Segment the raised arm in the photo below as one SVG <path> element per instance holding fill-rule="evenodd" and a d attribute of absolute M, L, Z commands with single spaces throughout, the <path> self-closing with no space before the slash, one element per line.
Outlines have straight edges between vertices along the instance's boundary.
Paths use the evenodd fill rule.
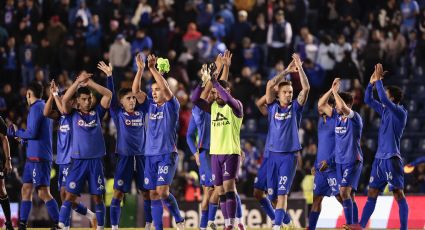
<path fill-rule="evenodd" d="M 232 56 L 233 54 L 228 50 L 226 50 L 222 58 L 223 72 L 220 78 L 220 80 L 223 80 L 228 81 L 229 71 L 231 63 Z"/>
<path fill-rule="evenodd" d="M 6 173 L 10 173 L 12 170 L 11 158 L 10 151 L 10 147 L 9 142 L 7 136 L 0 134 L 0 139 L 2 143 L 2 145 L 4 156 L 5 161 L 4 164 L 5 164 L 4 166 Z"/>
<path fill-rule="evenodd" d="M 201 94 L 203 90 L 203 89 L 200 85 L 196 87 L 195 90 L 193 90 L 191 98 L 192 103 L 193 103 L 200 108 L 205 111 L 209 113 L 211 112 L 211 106 L 205 99 L 201 98 Z"/>
<path fill-rule="evenodd" d="M 57 90 L 57 87 L 55 87 L 55 84 L 53 79 L 50 84 L 50 89 L 49 87 L 50 93 L 49 97 L 48 99 L 43 110 L 43 114 L 44 116 L 55 120 L 59 118 L 60 117 L 60 113 L 59 115 L 58 112 L 52 109 L 53 103 L 56 99 L 57 97 L 59 102 L 60 100 Z"/>
<path fill-rule="evenodd" d="M 342 111 L 345 116 L 348 116 L 351 112 L 352 111 L 346 104 L 343 100 L 338 93 L 340 85 L 340 79 L 338 78 L 336 78 L 333 83 L 332 88 L 332 92 L 335 99 L 336 106 L 338 109 L 338 110 Z"/>
<path fill-rule="evenodd" d="M 383 105 L 373 98 L 373 86 L 376 82 L 376 80 L 374 80 L 375 72 L 373 75 L 372 73 L 371 79 L 366 89 L 365 93 L 364 102 L 376 111 L 377 113 L 382 114 L 383 106 Z"/>
<path fill-rule="evenodd" d="M 64 113 L 64 114 L 68 114 L 71 113 L 72 108 L 69 102 L 72 98 L 74 94 L 75 94 L 77 90 L 79 85 L 84 83 L 85 85 L 91 76 L 92 75 L 85 72 L 82 72 L 77 78 L 74 82 L 67 90 L 65 94 L 62 98 L 62 102 Z"/>
<path fill-rule="evenodd" d="M 382 65 L 378 63 L 375 67 L 375 71 L 377 80 L 376 79 L 375 86 L 376 87 L 378 94 L 379 98 L 382 104 L 386 107 L 391 111 L 396 114 L 403 114 L 396 104 L 394 103 L 387 97 L 385 88 L 384 88 L 382 80 L 384 76 L 386 73 L 386 71 L 384 71 Z"/>
<path fill-rule="evenodd" d="M 169 87 L 167 82 L 164 78 L 158 71 L 155 66 L 157 59 L 155 56 L 156 55 L 149 55 L 148 58 L 148 67 L 154 78 L 159 87 L 164 93 L 166 100 L 168 101 L 172 99 L 174 95 Z"/>
<path fill-rule="evenodd" d="M 132 87 L 132 91 L 136 96 L 136 98 L 139 104 L 143 104 L 147 97 L 146 93 L 141 90 L 141 84 L 142 76 L 144 71 L 145 65 L 144 61 L 142 58 L 141 54 L 139 52 L 136 57 L 137 71 L 135 77 L 133 81 Z"/>
<path fill-rule="evenodd" d="M 119 100 L 116 94 L 114 84 L 112 73 L 113 73 L 113 68 L 111 64 L 107 65 L 102 61 L 98 63 L 97 68 L 102 71 L 106 75 L 107 79 L 107 88 L 112 94 L 111 103 L 110 101 L 110 106 L 112 110 L 116 110 L 121 107 L 120 106 Z"/>
<path fill-rule="evenodd" d="M 332 115 L 332 108 L 328 103 L 329 99 L 332 94 L 332 89 L 331 89 L 327 91 L 323 96 L 319 98 L 318 104 L 318 108 L 319 114 L 324 114 L 329 117 L 333 116 Z"/>
<path fill-rule="evenodd" d="M 296 72 L 297 70 L 294 61 L 292 61 L 285 70 L 274 77 L 267 82 L 266 89 L 266 103 L 269 104 L 273 103 L 275 101 L 276 97 L 276 92 L 274 89 L 274 87 L 282 81 L 286 75 L 292 72 Z"/>
<path fill-rule="evenodd" d="M 112 92 L 106 88 L 98 84 L 91 79 L 89 79 L 86 86 L 94 90 L 102 95 L 101 102 L 100 100 L 100 105 L 105 109 L 109 109 L 110 107 L 112 96 Z"/>
<path fill-rule="evenodd" d="M 302 87 L 302 89 L 297 98 L 297 100 L 300 105 L 304 105 L 306 103 L 310 89 L 310 85 L 309 84 L 308 79 L 303 69 L 301 60 L 299 56 L 300 55 L 294 54 L 292 55 L 294 62 L 299 74 Z"/>
<path fill-rule="evenodd" d="M 263 95 L 262 97 L 258 99 L 255 103 L 260 112 L 263 116 L 267 116 L 268 114 L 268 112 L 266 100 L 266 95 Z"/>
<path fill-rule="evenodd" d="M 222 100 L 232 108 L 233 112 L 236 116 L 240 118 L 243 117 L 243 107 L 241 102 L 237 100 L 233 97 L 231 95 L 225 88 L 223 88 L 215 78 L 212 78 L 212 82 L 214 89 L 215 87 Z"/>

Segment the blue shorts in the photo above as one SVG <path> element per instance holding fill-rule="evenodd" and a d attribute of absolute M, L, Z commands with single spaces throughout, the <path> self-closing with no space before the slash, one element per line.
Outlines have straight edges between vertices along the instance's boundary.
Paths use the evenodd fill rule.
<path fill-rule="evenodd" d="M 143 155 L 131 156 L 118 155 L 118 162 L 116 166 L 114 180 L 114 189 L 118 190 L 122 192 L 126 193 L 130 191 L 133 177 L 135 178 L 137 187 L 138 189 L 143 190 L 144 171 L 145 165 L 145 159 Z"/>
<path fill-rule="evenodd" d="M 318 169 L 316 172 L 314 177 L 314 181 L 313 194 L 316 196 L 335 196 L 339 194 L 339 190 L 337 180 L 337 173 L 335 169 L 329 169 L 321 173 Z"/>
<path fill-rule="evenodd" d="M 60 191 L 62 187 L 66 187 L 66 179 L 68 175 L 70 166 L 71 166 L 71 163 L 67 164 L 59 164 L 59 169 L 58 186 L 58 190 Z"/>
<path fill-rule="evenodd" d="M 157 186 L 171 185 L 177 167 L 178 155 L 176 152 L 155 156 L 145 156 L 145 160 L 144 183 L 144 188 L 147 190 L 155 190 Z"/>
<path fill-rule="evenodd" d="M 357 189 L 360 177 L 362 170 L 363 163 L 359 161 L 354 162 L 356 163 L 352 163 L 342 164 L 336 163 L 337 175 L 337 181 L 340 187 L 351 187 L 355 192 Z"/>
<path fill-rule="evenodd" d="M 36 188 L 44 186 L 49 187 L 50 185 L 51 163 L 52 162 L 46 161 L 42 161 L 38 162 L 32 161 L 26 161 L 22 177 L 23 183 L 29 183 L 33 184 Z"/>
<path fill-rule="evenodd" d="M 276 200 L 278 195 L 287 195 L 290 191 L 292 184 L 293 180 L 295 176 L 297 164 L 297 153 L 282 153 L 270 152 L 267 169 L 267 187 L 268 187 L 267 191 L 270 199 L 272 200 Z"/>
<path fill-rule="evenodd" d="M 267 191 L 267 166 L 268 158 L 263 158 L 263 160 L 258 170 L 257 175 L 254 181 L 254 188 L 259 189 L 257 190 Z"/>
<path fill-rule="evenodd" d="M 211 158 L 211 155 L 209 154 L 209 150 L 205 149 L 202 149 L 199 156 L 200 164 L 199 168 L 200 180 L 200 184 L 203 186 L 209 187 L 213 187 L 214 186 L 212 178 Z"/>
<path fill-rule="evenodd" d="M 100 195 L 104 194 L 105 190 L 105 182 L 103 168 L 103 163 L 101 158 L 96 158 L 92 159 L 73 159 L 73 162 L 71 164 L 66 181 L 66 190 L 71 193 L 75 195 L 80 195 L 85 185 L 85 182 L 88 181 L 89 190 L 90 194 L 95 195 Z"/>
<path fill-rule="evenodd" d="M 387 159 L 375 159 L 373 163 L 372 168 L 369 184 L 369 187 L 377 189 L 383 191 L 388 182 L 390 191 L 392 191 L 395 189 L 404 189 L 404 182 L 403 163 L 401 159 L 397 157 Z"/>

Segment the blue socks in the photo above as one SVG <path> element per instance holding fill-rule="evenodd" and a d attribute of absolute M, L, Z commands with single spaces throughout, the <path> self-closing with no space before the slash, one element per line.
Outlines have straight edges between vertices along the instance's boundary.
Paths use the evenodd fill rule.
<path fill-rule="evenodd" d="M 96 205 L 95 208 L 97 221 L 97 225 L 103 227 L 101 226 L 105 226 L 105 218 L 106 208 L 104 203 L 103 202 L 101 203 Z"/>
<path fill-rule="evenodd" d="M 208 210 L 202 210 L 200 225 L 200 227 L 201 229 L 206 228 L 207 228 L 208 222 Z"/>
<path fill-rule="evenodd" d="M 358 208 L 356 203 L 354 199 L 353 201 L 353 224 L 357 224 L 359 223 L 358 216 Z"/>
<path fill-rule="evenodd" d="M 79 203 L 73 210 L 81 215 L 85 216 L 87 213 L 87 207 L 85 206 L 81 203 Z"/>
<path fill-rule="evenodd" d="M 314 230 L 316 229 L 316 225 L 320 214 L 320 212 L 317 212 L 311 211 L 309 217 L 309 225 L 308 229 L 310 230 Z"/>
<path fill-rule="evenodd" d="M 181 216 L 179 208 L 176 200 L 174 196 L 170 193 L 168 197 L 164 199 L 162 199 L 163 202 L 167 207 L 170 212 L 174 218 L 176 223 L 179 223 L 184 221 L 184 218 Z"/>
<path fill-rule="evenodd" d="M 282 226 L 283 221 L 284 217 L 285 219 L 286 213 L 284 209 L 276 209 L 275 212 L 275 216 L 274 225 L 280 226 L 281 224 Z"/>
<path fill-rule="evenodd" d="M 273 222 L 274 218 L 275 220 L 275 212 L 271 204 L 270 200 L 266 197 L 266 198 L 261 199 L 259 202 L 262 208 Z"/>
<path fill-rule="evenodd" d="M 110 206 L 110 217 L 111 225 L 114 226 L 118 226 L 119 224 L 119 223 L 121 208 L 120 206 L 121 200 L 114 198 L 112 198 Z"/>
<path fill-rule="evenodd" d="M 59 222 L 60 222 L 66 225 L 69 220 L 70 215 L 71 213 L 71 209 L 72 203 L 69 201 L 64 201 L 62 204 L 59 215 Z"/>
<path fill-rule="evenodd" d="M 161 200 L 151 200 L 151 208 L 153 220 L 155 227 L 155 229 L 162 230 L 163 228 L 162 218 L 163 214 L 163 209 Z"/>
<path fill-rule="evenodd" d="M 21 201 L 20 208 L 20 222 L 26 225 L 28 218 L 30 212 L 32 207 L 32 201 Z"/>
<path fill-rule="evenodd" d="M 351 199 L 346 199 L 348 200 L 343 200 L 343 206 L 346 220 L 346 224 L 349 225 L 353 224 L 353 203 Z"/>
<path fill-rule="evenodd" d="M 151 208 L 151 200 L 144 200 L 144 206 L 145 220 L 146 222 L 151 223 L 153 222 Z"/>
<path fill-rule="evenodd" d="M 216 213 L 218 209 L 218 205 L 211 203 L 209 203 L 208 212 L 208 221 L 214 221 L 216 216 Z"/>
<path fill-rule="evenodd" d="M 408 229 L 407 226 L 408 215 L 409 209 L 406 199 L 404 197 L 396 202 L 398 202 L 399 209 L 400 227 L 401 230 L 406 230 Z"/>
<path fill-rule="evenodd" d="M 368 197 L 367 201 L 364 208 L 363 209 L 362 215 L 361 219 L 360 224 L 362 228 L 365 228 L 371 216 L 374 211 L 376 204 L 377 199 L 376 198 Z"/>
<path fill-rule="evenodd" d="M 236 211 L 236 218 L 242 218 L 242 205 L 240 197 L 237 193 L 236 195 L 237 208 Z"/>
<path fill-rule="evenodd" d="M 59 210 L 58 205 L 55 199 L 51 199 L 45 203 L 48 213 L 50 217 L 53 221 L 54 223 L 58 223 L 59 219 Z M 68 218 L 69 220 L 69 216 L 68 214 Z"/>

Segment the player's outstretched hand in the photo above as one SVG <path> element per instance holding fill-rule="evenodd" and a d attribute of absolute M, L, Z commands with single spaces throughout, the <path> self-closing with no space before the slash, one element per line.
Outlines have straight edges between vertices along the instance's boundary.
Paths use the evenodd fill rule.
<path fill-rule="evenodd" d="M 302 68 L 302 64 L 303 64 L 299 55 L 295 53 L 292 56 L 293 61 L 295 66 L 297 70 L 297 71 Z"/>
<path fill-rule="evenodd" d="M 145 60 L 143 60 L 141 53 L 138 53 L 136 57 L 136 64 L 138 68 L 138 70 L 143 70 L 145 67 Z"/>
<path fill-rule="evenodd" d="M 292 60 L 285 70 L 287 73 L 291 73 L 298 72 L 298 69 L 294 61 L 295 60 Z"/>
<path fill-rule="evenodd" d="M 388 71 L 384 71 L 383 68 L 382 64 L 381 63 L 377 63 L 379 64 L 375 65 L 375 68 L 376 78 L 379 78 L 376 80 L 380 80 L 384 78 L 384 75 L 388 73 Z"/>
<path fill-rule="evenodd" d="M 157 59 L 155 56 L 156 55 L 150 54 L 152 55 L 148 55 L 147 62 L 148 60 L 148 68 L 155 68 L 155 66 Z"/>
<path fill-rule="evenodd" d="M 87 71 L 82 71 L 78 77 L 77 77 L 75 81 L 81 86 L 81 84 L 86 84 L 91 76 L 93 75 L 86 72 Z"/>
<path fill-rule="evenodd" d="M 340 86 L 340 78 L 335 78 L 332 85 L 332 90 L 334 93 L 338 93 Z"/>
<path fill-rule="evenodd" d="M 223 64 L 226 66 L 230 66 L 231 64 L 232 55 L 234 55 L 228 50 L 227 49 L 224 53 L 223 58 Z"/>
<path fill-rule="evenodd" d="M 56 85 L 54 80 L 52 80 L 50 84 L 49 91 L 50 89 L 50 94 L 53 95 L 56 93 L 58 93 L 58 89 L 57 85 Z"/>
<path fill-rule="evenodd" d="M 203 64 L 202 66 L 201 73 L 202 87 L 206 87 L 205 86 L 207 83 L 211 78 L 210 71 L 207 64 Z"/>
<path fill-rule="evenodd" d="M 15 137 L 16 133 L 16 130 L 14 125 L 12 123 L 7 129 L 7 136 L 11 137 Z"/>
<path fill-rule="evenodd" d="M 105 73 L 106 76 L 112 76 L 113 67 L 112 66 L 110 62 L 107 66 L 105 62 L 101 61 L 100 61 L 97 66 L 98 69 Z"/>

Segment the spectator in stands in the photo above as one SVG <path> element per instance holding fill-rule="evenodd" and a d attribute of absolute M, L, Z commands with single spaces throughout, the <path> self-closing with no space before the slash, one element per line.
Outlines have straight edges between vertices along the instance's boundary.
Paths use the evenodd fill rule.
<path fill-rule="evenodd" d="M 141 52 L 146 49 L 149 50 L 151 50 L 153 46 L 153 44 L 152 39 L 148 36 L 146 34 L 144 29 L 140 29 L 136 32 L 136 36 L 135 38 L 131 44 L 131 52 L 132 56 L 136 56 L 137 54 L 137 53 Z"/>
<path fill-rule="evenodd" d="M 269 24 L 267 38 L 267 42 L 269 49 L 269 58 L 268 56 L 269 65 L 274 65 L 278 60 L 282 60 L 286 62 L 289 60 L 289 51 L 290 45 L 292 38 L 292 28 L 290 23 L 285 20 L 284 13 L 281 9 L 276 14 L 275 18 L 275 22 Z"/>
<path fill-rule="evenodd" d="M 74 24 L 77 18 L 80 18 L 82 21 L 83 26 L 86 27 L 90 24 L 92 15 L 90 9 L 87 7 L 86 2 L 85 0 L 78 0 L 77 2 L 77 6 L 69 11 L 69 24 L 72 25 Z"/>
<path fill-rule="evenodd" d="M 183 35 L 183 39 L 184 45 L 186 48 L 192 52 L 193 52 L 196 50 L 196 46 L 199 40 L 201 39 L 202 35 L 197 29 L 197 27 L 195 23 L 192 22 L 188 24 L 186 33 Z"/>
<path fill-rule="evenodd" d="M 384 54 L 385 62 L 391 72 L 399 61 L 400 57 L 400 56 L 404 51 L 405 53 L 406 44 L 406 40 L 404 36 L 399 32 L 399 28 L 395 26 L 392 26 L 390 30 L 391 31 L 388 31 L 387 37 L 384 42 Z"/>
<path fill-rule="evenodd" d="M 103 36 L 102 27 L 99 21 L 99 16 L 96 14 L 94 14 L 91 19 L 91 23 L 89 25 L 87 29 L 87 32 L 85 37 L 86 51 L 93 60 L 100 56 L 101 56 L 102 42 L 102 34 Z"/>
<path fill-rule="evenodd" d="M 65 40 L 64 45 L 61 49 L 59 53 L 59 55 L 60 59 L 59 59 L 62 70 L 65 71 L 71 75 L 74 75 L 75 71 L 77 68 L 77 61 L 79 58 L 78 53 L 78 49 L 76 48 L 74 39 L 72 36 L 68 36 Z"/>
<path fill-rule="evenodd" d="M 236 23 L 234 23 L 232 29 L 231 42 L 239 46 L 242 42 L 243 38 L 249 36 L 251 32 L 251 25 L 248 21 L 248 15 L 247 11 L 243 10 L 242 10 L 238 12 L 238 19 Z"/>
<path fill-rule="evenodd" d="M 131 59 L 131 45 L 127 42 L 123 34 L 118 34 L 116 38 L 114 43 L 110 46 L 109 53 L 109 57 L 111 65 L 112 64 L 114 72 L 114 80 L 117 79 L 119 81 L 123 79 L 124 70 L 126 66 L 130 63 Z"/>
<path fill-rule="evenodd" d="M 32 38 L 31 34 L 27 34 L 25 37 L 24 42 L 21 46 L 19 50 L 19 60 L 21 64 L 21 76 L 22 84 L 23 86 L 27 86 L 34 78 L 35 59 L 35 55 L 37 46 L 32 42 Z"/>
<path fill-rule="evenodd" d="M 209 29 L 213 20 L 214 12 L 213 5 L 210 3 L 204 3 L 200 1 L 199 0 L 199 4 L 197 6 L 197 16 L 196 23 L 199 27 L 200 32 L 202 33 L 206 33 Z"/>
<path fill-rule="evenodd" d="M 147 26 L 150 25 L 151 21 L 151 16 L 150 16 L 152 12 L 152 8 L 147 2 L 147 0 L 139 0 L 139 2 L 133 16 L 131 20 L 132 24 L 136 26 L 140 26 L 142 28 Z"/>
<path fill-rule="evenodd" d="M 211 25 L 209 30 L 215 38 L 219 40 L 223 40 L 226 36 L 227 34 L 224 22 L 225 22 L 223 17 L 219 15 L 217 16 L 216 16 L 215 20 Z"/>
<path fill-rule="evenodd" d="M 0 83 L 8 83 L 12 84 L 13 87 L 16 87 L 18 82 L 18 62 L 17 57 L 18 55 L 16 47 L 15 38 L 13 37 L 9 37 L 6 48 L 0 47 L 0 53 L 1 61 L 3 68 L 2 74 L 0 78 Z"/>
<path fill-rule="evenodd" d="M 46 35 L 48 40 L 50 44 L 54 49 L 54 50 L 58 50 L 63 41 L 64 38 L 67 32 L 67 30 L 65 26 L 60 22 L 59 16 L 56 15 L 51 17 L 49 26 L 46 31 Z"/>
<path fill-rule="evenodd" d="M 400 6 L 400 10 L 402 14 L 402 16 L 401 33 L 406 34 L 411 30 L 415 29 L 416 23 L 416 18 L 419 14 L 419 6 L 416 0 L 403 0 L 403 1 Z"/>
<path fill-rule="evenodd" d="M 346 40 L 345 35 L 341 34 L 339 34 L 337 38 L 337 42 L 335 45 L 334 54 L 335 52 L 335 59 L 336 63 L 338 63 L 342 61 L 345 55 L 345 52 L 351 52 L 352 48 L 350 44 Z"/>
<path fill-rule="evenodd" d="M 251 39 L 248 37 L 244 37 L 242 40 L 242 52 L 243 64 L 246 66 L 250 67 L 250 68 L 253 72 L 257 72 L 260 66 L 260 61 L 262 57 L 260 50 L 255 43 L 251 43 Z"/>

